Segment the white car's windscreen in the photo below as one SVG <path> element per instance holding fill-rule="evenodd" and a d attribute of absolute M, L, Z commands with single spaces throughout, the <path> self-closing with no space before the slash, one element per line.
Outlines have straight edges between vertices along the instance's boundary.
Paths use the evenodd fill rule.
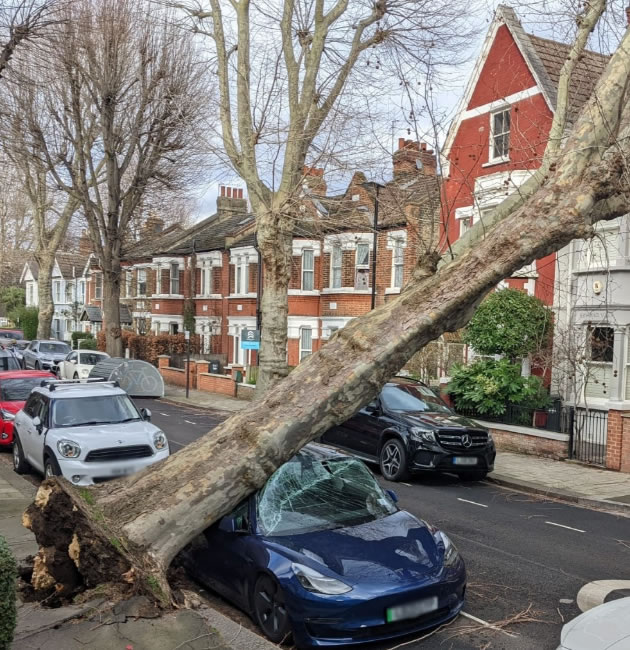
<path fill-rule="evenodd" d="M 83 426 L 102 424 L 116 424 L 142 419 L 133 403 L 126 395 L 100 396 L 60 399 L 55 401 L 52 410 L 52 427 L 57 428 Z"/>

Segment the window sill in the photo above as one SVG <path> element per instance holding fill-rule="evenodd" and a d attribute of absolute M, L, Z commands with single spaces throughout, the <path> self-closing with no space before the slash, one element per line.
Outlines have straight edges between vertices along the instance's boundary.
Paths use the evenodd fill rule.
<path fill-rule="evenodd" d="M 150 297 L 153 299 L 184 299 L 184 295 L 182 294 L 154 294 Z"/>
<path fill-rule="evenodd" d="M 352 287 L 342 287 L 338 288 L 325 288 L 321 290 L 321 294 L 352 294 L 367 295 L 371 294 L 371 289 L 356 289 Z"/>
<path fill-rule="evenodd" d="M 397 287 L 389 287 L 385 289 L 385 295 L 391 295 L 400 294 L 401 292 L 401 288 Z"/>
<path fill-rule="evenodd" d="M 256 293 L 248 293 L 244 294 L 230 294 L 227 299 L 243 299 L 252 298 L 256 299 L 257 295 Z"/>
<path fill-rule="evenodd" d="M 483 163 L 480 167 L 485 168 L 510 162 L 509 156 L 504 158 L 501 158 L 490 160 L 486 163 Z"/>
<path fill-rule="evenodd" d="M 212 294 L 199 294 L 195 296 L 195 298 L 200 300 L 217 299 L 221 299 L 223 298 L 222 294 L 219 294 L 216 293 Z"/>
<path fill-rule="evenodd" d="M 292 289 L 288 289 L 288 296 L 320 296 L 320 290 L 312 290 Z"/>

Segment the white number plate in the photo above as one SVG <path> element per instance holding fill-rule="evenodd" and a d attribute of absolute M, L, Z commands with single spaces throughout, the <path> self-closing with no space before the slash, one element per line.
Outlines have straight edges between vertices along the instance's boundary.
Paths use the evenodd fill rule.
<path fill-rule="evenodd" d="M 458 465 L 478 465 L 478 457 L 453 457 L 453 464 Z"/>
<path fill-rule="evenodd" d="M 436 596 L 417 601 L 386 609 L 386 620 L 388 623 L 415 618 L 438 609 L 438 597 Z"/>
<path fill-rule="evenodd" d="M 116 476 L 126 476 L 135 472 L 137 468 L 133 466 L 128 466 L 123 468 L 114 468 L 110 471 L 111 475 Z"/>

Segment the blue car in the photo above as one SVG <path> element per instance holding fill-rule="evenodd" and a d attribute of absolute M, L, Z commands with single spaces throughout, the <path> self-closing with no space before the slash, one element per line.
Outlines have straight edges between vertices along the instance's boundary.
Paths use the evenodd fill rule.
<path fill-rule="evenodd" d="M 391 638 L 433 627 L 454 618 L 463 606 L 466 583 L 465 564 L 448 536 L 396 506 L 395 493 L 383 490 L 362 461 L 343 455 L 323 445 L 310 444 L 273 474 L 262 489 L 239 504 L 235 510 L 194 540 L 182 553 L 182 562 L 192 576 L 249 613 L 270 641 L 278 643 L 292 638 L 297 648 L 315 648 L 359 644 Z"/>

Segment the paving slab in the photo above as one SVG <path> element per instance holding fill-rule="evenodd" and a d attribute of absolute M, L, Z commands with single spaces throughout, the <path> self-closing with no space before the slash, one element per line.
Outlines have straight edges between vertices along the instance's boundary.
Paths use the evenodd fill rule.
<path fill-rule="evenodd" d="M 188 399 L 184 388 L 165 383 L 165 394 L 162 400 L 174 403 L 193 407 L 227 411 L 232 412 L 238 412 L 248 407 L 249 402 L 225 395 L 190 389 Z"/>

